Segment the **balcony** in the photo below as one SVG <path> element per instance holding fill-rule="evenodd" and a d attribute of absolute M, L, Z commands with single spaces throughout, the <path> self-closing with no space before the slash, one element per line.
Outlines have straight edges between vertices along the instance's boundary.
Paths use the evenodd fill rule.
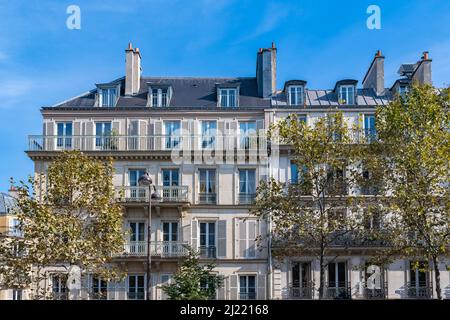
<path fill-rule="evenodd" d="M 238 198 L 238 202 L 239 204 L 248 205 L 253 204 L 255 200 L 256 196 L 256 194 L 254 193 L 239 193 Z"/>
<path fill-rule="evenodd" d="M 200 258 L 211 259 L 216 258 L 216 246 L 200 246 L 199 249 L 199 254 Z"/>
<path fill-rule="evenodd" d="M 125 186 L 121 187 L 116 187 L 116 193 L 115 197 L 118 202 L 127 203 L 140 203 L 138 202 L 148 203 L 149 199 L 148 197 L 149 189 L 146 187 L 136 187 Z M 188 186 L 156 186 L 156 193 L 162 198 L 159 200 L 154 200 L 160 203 L 183 203 L 188 202 Z"/>
<path fill-rule="evenodd" d="M 118 135 L 110 134 L 112 135 L 86 135 L 82 136 L 78 135 L 67 136 L 47 135 L 32 135 L 28 136 L 28 151 L 40 152 L 45 151 L 58 151 L 69 150 L 92 151 L 160 151 L 185 150 L 189 151 L 194 150 L 220 150 L 224 151 L 235 150 L 267 150 L 267 139 L 266 135 L 242 136 L 236 134 L 204 136 L 200 135 L 162 135 L 140 136 Z"/>
<path fill-rule="evenodd" d="M 289 298 L 292 299 L 312 299 L 314 295 L 314 287 L 312 283 L 308 283 L 301 287 L 299 286 L 293 286 L 289 288 Z"/>
<path fill-rule="evenodd" d="M 405 288 L 406 288 L 406 292 L 407 298 L 416 299 L 432 299 L 433 293 L 432 295 L 433 290 L 431 285 L 429 284 L 423 283 L 419 283 L 416 285 L 409 283 L 408 283 Z"/>
<path fill-rule="evenodd" d="M 216 193 L 199 193 L 199 203 L 202 204 L 216 204 Z"/>
<path fill-rule="evenodd" d="M 185 242 L 156 241 L 155 241 L 151 241 L 151 255 L 155 257 L 168 258 L 172 258 L 183 257 L 188 255 L 188 244 Z M 147 249 L 148 245 L 147 241 L 133 241 L 125 244 L 123 253 L 118 256 L 137 257 L 143 257 L 147 256 Z"/>
<path fill-rule="evenodd" d="M 328 299 L 351 299 L 351 288 L 350 283 L 345 283 L 341 282 L 336 286 L 330 286 L 325 288 L 325 297 Z"/>
<path fill-rule="evenodd" d="M 387 283 L 383 283 L 385 284 L 380 287 L 382 288 L 370 288 L 364 287 L 364 294 L 363 294 L 365 299 L 386 299 L 388 295 L 388 288 Z"/>

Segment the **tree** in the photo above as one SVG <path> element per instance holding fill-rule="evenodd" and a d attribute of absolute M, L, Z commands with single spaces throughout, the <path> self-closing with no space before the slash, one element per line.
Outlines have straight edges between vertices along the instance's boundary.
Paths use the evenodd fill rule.
<path fill-rule="evenodd" d="M 222 287 L 223 281 L 222 277 L 212 272 L 216 265 L 212 264 L 201 265 L 199 262 L 198 254 L 190 249 L 187 256 L 183 260 L 179 269 L 173 278 L 173 282 L 162 286 L 163 291 L 168 295 L 171 300 L 206 300 L 214 296 L 217 290 Z"/>
<path fill-rule="evenodd" d="M 385 215 L 388 220 L 386 236 L 392 247 L 385 254 L 393 256 L 404 256 L 419 260 L 426 258 L 433 266 L 438 300 L 442 298 L 439 265 L 440 257 L 448 257 L 450 234 L 449 222 L 450 218 L 450 196 L 449 192 L 450 172 L 449 162 L 450 158 L 450 138 L 449 89 L 438 92 L 429 85 L 423 86 L 413 85 L 409 94 L 405 96 L 399 96 L 387 106 L 378 109 L 376 115 L 377 123 L 376 125 L 382 152 L 380 156 L 384 183 L 389 194 L 384 201 Z"/>
<path fill-rule="evenodd" d="M 319 297 L 325 298 L 325 273 L 329 263 L 339 256 L 339 251 L 334 249 L 338 246 L 347 247 L 359 238 L 363 239 L 361 230 L 362 214 L 352 196 L 347 192 L 360 174 L 360 163 L 364 155 L 365 150 L 354 143 L 356 128 L 349 128 L 344 121 L 341 113 L 332 113 L 317 120 L 312 128 L 301 121 L 293 114 L 273 126 L 270 130 L 271 142 L 290 145 L 293 151 L 293 160 L 298 167 L 299 175 L 298 180 L 290 183 L 281 183 L 274 180 L 260 183 L 253 213 L 258 216 L 269 217 L 272 223 L 273 252 L 275 256 L 290 256 L 302 254 L 315 256 L 319 260 L 320 270 Z M 345 295 L 348 293 L 336 292 L 335 294 Z"/>
<path fill-rule="evenodd" d="M 11 238 L 0 245 L 0 271 L 5 286 L 10 288 L 35 286 L 33 298 L 42 298 L 47 296 L 46 288 L 41 288 L 41 281 L 47 276 L 45 270 L 49 267 L 60 266 L 68 270 L 73 266 L 79 267 L 82 271 L 92 273 L 106 280 L 119 277 L 119 272 L 110 263 L 114 254 L 122 252 L 124 240 L 122 229 L 122 208 L 114 200 L 114 187 L 112 182 L 113 168 L 111 160 L 105 161 L 95 160 L 77 151 L 62 152 L 49 166 L 47 175 L 38 175 L 34 178 L 29 177 L 28 183 L 22 182 L 17 186 L 18 194 L 17 198 L 19 227 L 23 236 Z"/>

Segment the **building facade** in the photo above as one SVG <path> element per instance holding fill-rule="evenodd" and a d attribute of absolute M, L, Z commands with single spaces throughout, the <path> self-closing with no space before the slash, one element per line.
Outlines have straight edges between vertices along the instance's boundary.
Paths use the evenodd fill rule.
<path fill-rule="evenodd" d="M 49 164 L 60 151 L 76 149 L 96 158 L 114 157 L 114 181 L 117 191 L 116 198 L 124 207 L 124 228 L 129 234 L 123 253 L 114 259 L 127 271 L 127 277 L 122 283 L 108 283 L 89 275 L 83 275 L 82 298 L 131 299 L 146 299 L 146 267 L 147 249 L 152 253 L 151 277 L 153 299 L 166 299 L 160 286 L 170 281 L 188 245 L 198 250 L 202 261 L 215 261 L 217 273 L 224 277 L 224 287 L 218 290 L 216 299 L 292 299 L 317 297 L 318 273 L 316 260 L 311 257 L 290 257 L 279 261 L 271 258 L 269 222 L 249 215 L 259 182 L 271 177 L 283 182 L 296 179 L 297 171 L 288 149 L 271 150 L 264 132 L 271 124 L 291 113 L 297 113 L 309 123 L 333 110 L 342 110 L 347 123 L 361 123 L 369 135 L 374 129 L 374 111 L 377 106 L 387 104 L 395 94 L 407 92 L 410 81 L 431 82 L 431 61 L 426 54 L 417 64 L 402 66 L 400 79 L 389 89 L 384 88 L 384 58 L 378 51 L 362 83 L 362 88 L 357 87 L 357 80 L 348 79 L 337 82 L 333 90 L 311 90 L 303 79 L 286 81 L 282 90 L 276 88 L 276 46 L 258 50 L 255 77 L 218 78 L 174 77 L 145 77 L 141 75 L 141 52 L 130 45 L 126 50 L 125 77 L 99 84 L 91 91 L 52 106 L 42 107 L 43 134 L 29 137 L 27 154 L 34 162 L 36 173 L 45 174 Z M 358 298 L 371 297 L 366 284 L 372 273 L 382 273 L 380 285 L 374 286 L 372 296 L 382 298 L 396 298 L 433 296 L 432 276 L 410 269 L 408 261 L 398 261 L 382 270 L 356 270 L 371 252 L 366 248 L 353 248 L 328 267 L 327 282 L 334 298 Z M 49 270 L 47 285 L 54 298 L 71 298 L 60 269 Z M 139 185 L 138 180 L 147 171 L 155 184 L 151 189 Z M 449 273 L 442 264 L 441 285 L 444 290 L 450 286 Z M 152 198 L 150 229 L 147 209 Z M 149 249 L 147 244 L 148 235 L 152 241 Z"/>

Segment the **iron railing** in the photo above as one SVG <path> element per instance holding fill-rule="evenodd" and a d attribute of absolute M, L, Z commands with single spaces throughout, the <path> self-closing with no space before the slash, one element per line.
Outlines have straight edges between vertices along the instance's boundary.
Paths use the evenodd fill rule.
<path fill-rule="evenodd" d="M 238 198 L 238 203 L 241 204 L 250 204 L 254 203 L 256 196 L 256 194 L 254 193 L 239 193 Z"/>
<path fill-rule="evenodd" d="M 188 255 L 188 244 L 185 242 L 158 241 L 152 241 L 150 245 L 151 249 L 151 255 L 160 257 L 165 258 L 170 258 L 183 257 Z M 148 245 L 147 241 L 128 241 L 124 246 L 124 252 L 116 256 L 142 257 L 147 255 L 147 251 Z"/>
<path fill-rule="evenodd" d="M 388 296 L 388 285 L 386 281 L 384 284 L 382 284 L 380 288 L 368 288 L 366 285 L 363 290 L 363 295 L 365 299 L 386 299 Z"/>
<path fill-rule="evenodd" d="M 216 193 L 199 193 L 199 203 L 202 204 L 216 204 Z"/>
<path fill-rule="evenodd" d="M 134 187 L 126 186 L 121 187 L 116 187 L 116 200 L 120 202 L 149 202 L 148 196 L 149 190 L 147 187 L 132 186 Z M 155 186 L 157 195 L 162 198 L 157 202 L 188 202 L 188 186 Z"/>
<path fill-rule="evenodd" d="M 330 299 L 351 299 L 351 287 L 350 283 L 346 283 L 340 282 L 335 286 L 329 286 L 325 288 L 325 298 Z"/>
<path fill-rule="evenodd" d="M 216 258 L 216 246 L 200 246 L 199 248 L 199 252 L 200 258 Z"/>
<path fill-rule="evenodd" d="M 240 135 L 236 134 L 222 135 L 159 135 L 144 136 L 116 135 L 113 134 L 109 135 L 73 135 L 69 136 L 47 135 L 32 135 L 28 136 L 28 151 L 49 151 L 70 150 L 93 151 L 170 151 L 175 149 L 194 150 L 210 149 L 215 150 L 267 150 L 268 143 L 266 135 Z"/>
<path fill-rule="evenodd" d="M 314 287 L 312 283 L 308 283 L 302 286 L 293 286 L 289 287 L 289 298 L 292 299 L 313 299 L 314 295 Z"/>
<path fill-rule="evenodd" d="M 418 299 L 432 299 L 433 293 L 432 284 L 422 283 L 415 284 L 407 283 L 406 287 L 406 292 L 407 298 Z"/>

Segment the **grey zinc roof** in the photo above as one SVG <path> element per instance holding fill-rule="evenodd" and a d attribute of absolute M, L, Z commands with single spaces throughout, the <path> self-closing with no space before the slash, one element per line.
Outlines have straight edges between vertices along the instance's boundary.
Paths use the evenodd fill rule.
<path fill-rule="evenodd" d="M 136 95 L 130 96 L 124 96 L 124 79 L 115 80 L 110 84 L 120 82 L 121 84 L 121 94 L 117 103 L 117 107 L 145 107 L 147 104 L 147 98 L 148 86 L 155 85 L 170 85 L 173 90 L 173 95 L 170 102 L 170 107 L 212 107 L 217 105 L 217 87 L 220 85 L 228 86 L 235 85 L 239 87 L 239 105 L 245 107 L 270 107 L 270 99 L 264 99 L 258 96 L 256 78 L 252 77 L 224 78 L 177 77 L 142 77 L 139 91 Z M 52 107 L 93 107 L 95 103 L 95 97 L 96 89 L 85 94 L 57 104 Z"/>
<path fill-rule="evenodd" d="M 11 213 L 16 206 L 16 200 L 12 197 L 4 193 L 0 193 L 0 214 L 4 214 Z"/>

